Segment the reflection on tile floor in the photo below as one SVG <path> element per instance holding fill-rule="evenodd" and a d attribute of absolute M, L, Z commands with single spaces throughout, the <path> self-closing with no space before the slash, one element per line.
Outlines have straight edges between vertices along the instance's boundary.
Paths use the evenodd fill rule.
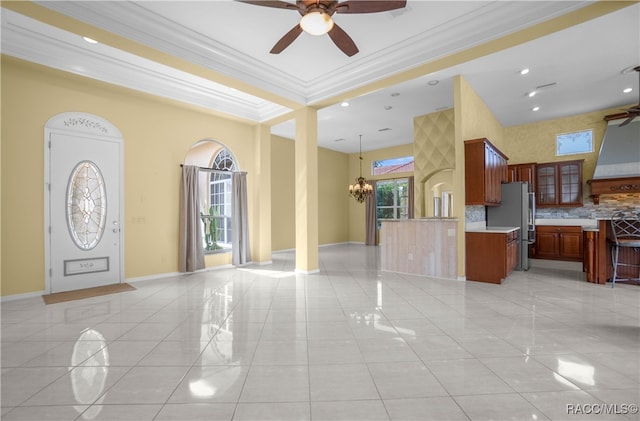
<path fill-rule="evenodd" d="M 631 405 L 640 403 L 640 287 L 629 285 L 604 286 L 585 283 L 579 273 L 559 269 L 539 268 L 514 273 L 501 285 L 441 280 L 379 271 L 378 248 L 359 245 L 341 245 L 320 248 L 320 274 L 295 274 L 293 252 L 274 253 L 272 265 L 220 270 L 135 283 L 136 291 L 46 306 L 39 297 L 2 303 L 1 388 L 2 420 L 490 420 L 627 420 L 640 419 Z M 580 409 L 603 412 L 598 415 L 579 413 Z"/>

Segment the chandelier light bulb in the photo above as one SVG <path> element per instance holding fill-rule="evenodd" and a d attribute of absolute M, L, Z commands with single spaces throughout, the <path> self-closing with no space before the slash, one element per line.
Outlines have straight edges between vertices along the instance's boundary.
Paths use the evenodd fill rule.
<path fill-rule="evenodd" d="M 349 185 L 349 194 L 353 197 L 360 203 L 364 202 L 368 196 L 373 193 L 373 186 L 367 182 L 367 181 L 362 175 L 362 148 L 362 135 L 360 135 L 360 154 L 359 158 L 360 162 L 360 176 L 356 179 L 356 183 L 352 185 Z"/>

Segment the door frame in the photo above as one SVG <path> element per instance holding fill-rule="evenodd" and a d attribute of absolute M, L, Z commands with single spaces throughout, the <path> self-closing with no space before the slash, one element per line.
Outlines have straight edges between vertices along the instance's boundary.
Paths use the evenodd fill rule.
<path fill-rule="evenodd" d="M 118 276 L 120 283 L 124 282 L 124 222 L 124 173 L 124 157 L 123 138 L 117 127 L 102 117 L 82 112 L 64 112 L 49 119 L 46 123 L 44 129 L 44 237 L 45 289 L 48 294 L 52 292 L 51 234 L 50 229 L 51 224 L 50 193 L 50 171 L 51 167 L 50 138 L 52 133 L 79 135 L 86 135 L 93 138 L 102 138 L 118 144 L 119 171 L 118 175 L 119 181 L 119 204 L 118 211 L 120 215 L 119 246 L 119 256 L 120 264 Z"/>

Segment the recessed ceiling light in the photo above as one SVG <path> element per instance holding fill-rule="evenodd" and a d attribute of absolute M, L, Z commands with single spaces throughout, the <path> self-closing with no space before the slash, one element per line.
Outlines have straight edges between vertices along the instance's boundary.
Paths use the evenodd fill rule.
<path fill-rule="evenodd" d="M 530 69 L 529 68 L 525 68 L 520 71 L 520 75 L 525 75 L 529 73 Z"/>
<path fill-rule="evenodd" d="M 345 101 L 341 103 L 341 106 L 344 107 L 348 107 L 349 105 L 349 103 Z"/>
<path fill-rule="evenodd" d="M 540 107 L 538 106 L 534 107 L 533 106 L 532 111 L 536 112 L 534 111 L 539 111 Z"/>
<path fill-rule="evenodd" d="M 99 42 L 91 38 L 85 36 L 85 37 L 82 38 L 87 42 L 91 44 L 96 44 Z"/>
<path fill-rule="evenodd" d="M 529 96 L 527 97 L 532 97 L 536 95 L 536 91 L 532 91 L 527 94 Z"/>
<path fill-rule="evenodd" d="M 395 97 L 400 96 L 400 93 L 396 92 L 394 92 L 390 94 L 392 95 L 390 96 Z"/>
<path fill-rule="evenodd" d="M 429 82 L 428 80 L 428 85 L 433 86 L 437 85 L 439 82 L 439 80 L 430 80 Z"/>
<path fill-rule="evenodd" d="M 623 93 L 629 93 L 633 91 L 633 89 L 631 88 L 625 88 L 623 91 Z"/>
<path fill-rule="evenodd" d="M 346 140 L 343 138 L 337 138 L 339 139 L 335 139 L 334 142 L 341 142 Z"/>
<path fill-rule="evenodd" d="M 383 107 L 385 108 L 383 109 L 387 110 L 391 110 L 393 107 L 389 105 L 387 105 Z"/>

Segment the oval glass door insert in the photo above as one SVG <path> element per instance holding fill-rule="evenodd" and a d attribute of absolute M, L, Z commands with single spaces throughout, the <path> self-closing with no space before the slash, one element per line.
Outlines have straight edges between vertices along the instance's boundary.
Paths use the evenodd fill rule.
<path fill-rule="evenodd" d="M 81 250 L 90 250 L 97 246 L 103 235 L 106 224 L 106 194 L 103 177 L 98 167 L 92 161 L 82 161 L 76 165 L 71 174 L 67 188 L 66 212 L 68 228 L 74 242 Z"/>

